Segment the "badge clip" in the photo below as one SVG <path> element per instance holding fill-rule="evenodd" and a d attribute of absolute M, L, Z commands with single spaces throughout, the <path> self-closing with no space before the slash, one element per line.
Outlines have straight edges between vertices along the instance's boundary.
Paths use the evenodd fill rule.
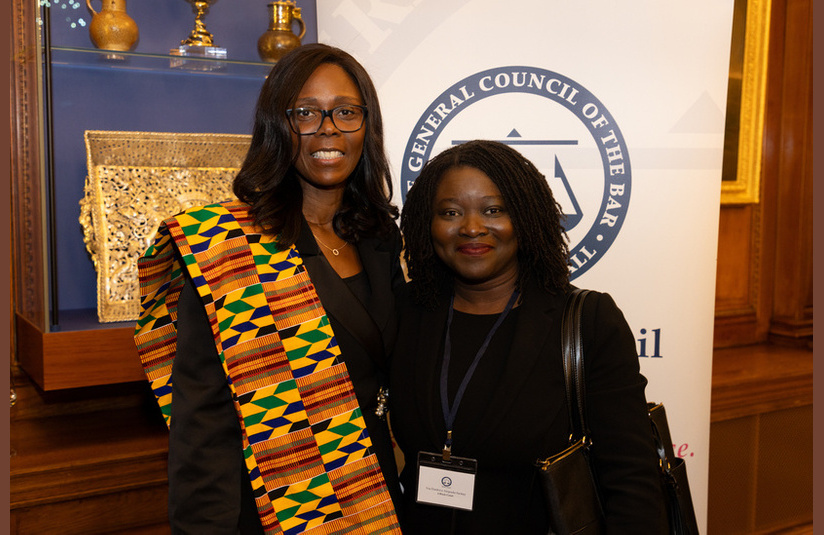
<path fill-rule="evenodd" d="M 452 430 L 447 431 L 447 436 L 446 441 L 444 445 L 442 453 L 442 457 L 444 462 L 450 462 L 451 456 Z"/>

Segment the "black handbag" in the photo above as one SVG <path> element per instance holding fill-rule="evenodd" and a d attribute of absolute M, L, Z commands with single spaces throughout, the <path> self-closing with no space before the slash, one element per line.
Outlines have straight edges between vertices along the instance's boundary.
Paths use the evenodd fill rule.
<path fill-rule="evenodd" d="M 572 430 L 569 447 L 560 453 L 537 462 L 538 474 L 547 504 L 550 524 L 553 533 L 557 535 L 597 535 L 603 531 L 604 516 L 590 455 L 591 441 L 585 419 L 585 396 L 583 376 L 583 358 L 580 325 L 580 317 L 586 290 L 576 289 L 568 296 L 561 323 L 562 335 L 562 350 L 565 379 L 565 391 Z"/>
<path fill-rule="evenodd" d="M 576 289 L 568 296 L 561 324 L 566 396 L 572 429 L 569 448 L 536 464 L 548 508 L 552 533 L 559 535 L 576 534 L 581 535 L 600 534 L 603 530 L 604 517 L 590 455 L 591 440 L 585 418 L 585 395 L 583 369 L 583 352 L 580 323 L 584 299 L 589 290 Z M 674 455 L 664 404 L 647 403 L 652 432 L 659 458 L 659 474 L 665 498 L 670 535 L 698 535 L 697 523 L 688 483 L 685 460 Z"/>
<path fill-rule="evenodd" d="M 695 535 L 699 533 L 688 481 L 685 460 L 674 455 L 665 408 L 661 403 L 648 403 L 648 410 L 657 451 L 659 456 L 659 470 L 666 503 L 669 526 L 670 535 Z"/>

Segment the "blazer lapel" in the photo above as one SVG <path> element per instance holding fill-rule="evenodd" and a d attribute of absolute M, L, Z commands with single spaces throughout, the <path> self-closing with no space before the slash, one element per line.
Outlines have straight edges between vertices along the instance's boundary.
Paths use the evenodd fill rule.
<path fill-rule="evenodd" d="M 327 314 L 334 317 L 349 333 L 353 335 L 381 369 L 386 368 L 379 357 L 385 353 L 379 329 L 366 307 L 359 301 L 346 284 L 337 274 L 320 251 L 306 222 L 304 220 L 296 245 Z M 376 276 L 382 270 L 371 267 Z M 371 265 L 377 261 L 371 259 L 367 262 Z M 371 283 L 372 272 L 367 271 Z M 362 256 L 362 261 L 366 270 L 366 262 Z"/>
<path fill-rule="evenodd" d="M 357 245 L 359 255 L 370 282 L 371 288 L 376 289 L 386 288 L 391 289 L 390 268 L 392 260 L 390 251 L 381 247 L 381 242 L 376 239 L 363 239 Z M 367 306 L 370 318 L 369 326 L 373 332 L 364 334 L 364 336 L 377 337 L 379 342 L 383 344 L 384 352 L 389 352 L 392 340 L 382 339 L 381 334 L 387 331 L 389 320 L 395 317 L 394 309 L 395 305 L 394 295 L 391 291 L 386 293 L 377 290 L 372 292 Z"/>

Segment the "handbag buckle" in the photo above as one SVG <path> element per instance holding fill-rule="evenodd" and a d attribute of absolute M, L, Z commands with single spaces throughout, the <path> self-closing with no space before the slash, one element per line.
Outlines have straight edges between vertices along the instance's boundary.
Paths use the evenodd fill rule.
<path fill-rule="evenodd" d="M 547 470 L 551 464 L 555 463 L 567 457 L 575 451 L 581 448 L 588 449 L 592 443 L 588 437 L 584 436 L 574 442 L 572 437 L 570 437 L 571 444 L 566 448 L 560 452 L 547 458 L 542 460 L 540 459 L 535 462 L 536 466 L 543 470 Z"/>

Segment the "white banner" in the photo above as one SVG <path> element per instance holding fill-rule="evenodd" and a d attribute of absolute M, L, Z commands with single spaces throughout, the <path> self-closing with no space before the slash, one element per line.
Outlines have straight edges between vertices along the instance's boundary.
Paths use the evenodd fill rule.
<path fill-rule="evenodd" d="M 643 373 L 649 380 L 646 398 L 666 404 L 676 452 L 686 459 L 700 530 L 706 532 L 712 342 L 721 169 L 733 1 L 699 0 L 691 3 L 529 0 L 502 3 L 489 0 L 318 0 L 318 40 L 347 50 L 363 63 L 374 79 L 381 101 L 398 205 L 426 160 L 452 144 L 475 138 L 493 139 L 514 145 L 543 171 L 567 216 L 574 284 L 610 293 L 624 312 L 635 335 Z"/>

